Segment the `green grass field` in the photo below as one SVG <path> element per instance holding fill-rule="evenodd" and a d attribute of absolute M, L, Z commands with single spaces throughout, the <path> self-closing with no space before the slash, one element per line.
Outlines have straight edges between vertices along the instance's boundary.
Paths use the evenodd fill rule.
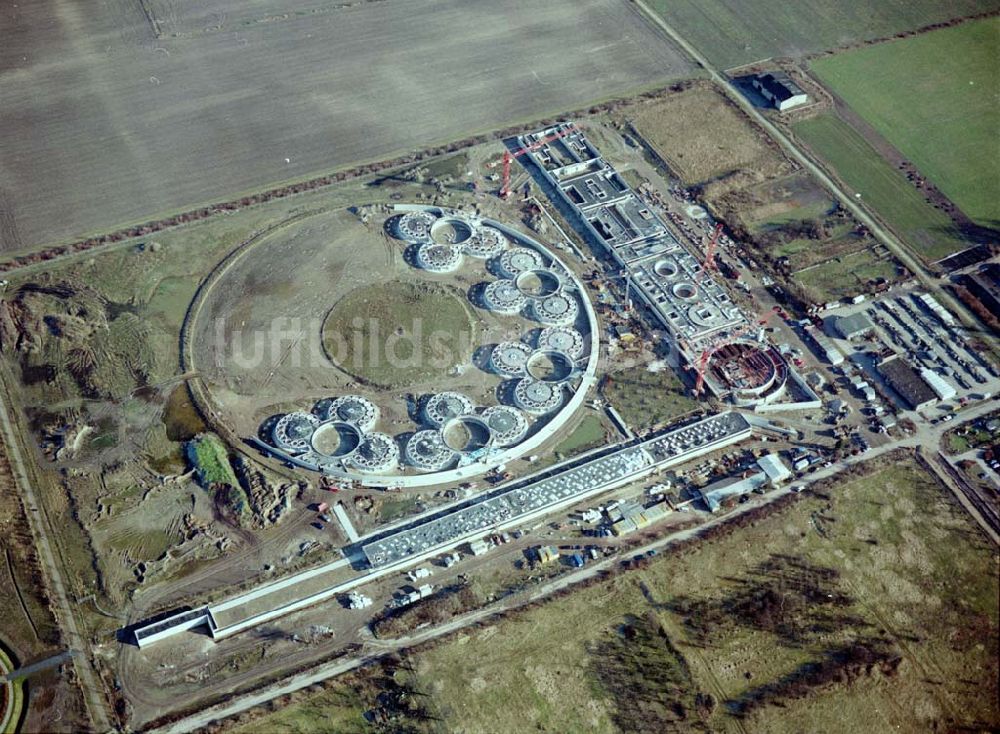
<path fill-rule="evenodd" d="M 869 291 L 869 281 L 881 278 L 891 281 L 896 280 L 896 260 L 889 258 L 879 258 L 869 248 L 840 256 L 818 265 L 794 274 L 793 279 L 811 291 L 815 303 L 825 303 Z"/>
<path fill-rule="evenodd" d="M 611 373 L 603 394 L 633 430 L 642 430 L 671 421 L 700 407 L 698 401 L 689 396 L 677 375 L 667 366 L 656 372 L 650 371 L 644 363 Z"/>
<path fill-rule="evenodd" d="M 795 135 L 809 146 L 847 185 L 851 193 L 857 193 L 918 253 L 928 260 L 937 260 L 969 246 L 969 242 L 962 237 L 947 214 L 935 208 L 902 174 L 887 163 L 864 138 L 842 120 L 830 114 L 824 114 L 794 125 Z"/>
<path fill-rule="evenodd" d="M 1000 221 L 1000 172 L 996 166 L 1000 149 L 1000 107 L 997 102 L 1000 61 L 1000 18 L 994 17 L 819 59 L 812 67 L 818 76 L 906 157 L 972 219 L 983 225 L 994 226 Z"/>
<path fill-rule="evenodd" d="M 593 448 L 605 442 L 607 435 L 600 417 L 595 414 L 589 414 L 583 418 L 575 429 L 553 450 L 557 456 L 570 456 Z"/>
<path fill-rule="evenodd" d="M 899 32 L 998 8 L 997 0 L 955 0 L 945 3 L 934 0 L 910 0 L 903 2 L 852 3 L 839 0 L 801 0 L 791 3 L 781 0 L 647 0 L 647 4 L 690 41 L 715 64 L 724 69 L 771 57 L 800 55 L 840 47 L 860 41 L 889 37 Z"/>

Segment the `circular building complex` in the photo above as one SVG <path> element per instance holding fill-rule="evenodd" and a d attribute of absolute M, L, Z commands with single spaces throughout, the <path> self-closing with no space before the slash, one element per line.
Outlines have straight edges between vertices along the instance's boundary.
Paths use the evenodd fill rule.
<path fill-rule="evenodd" d="M 426 471 L 440 471 L 448 467 L 457 457 L 456 452 L 447 446 L 441 432 L 437 430 L 423 430 L 412 435 L 407 442 L 405 448 L 405 456 L 408 463 L 419 470 Z"/>
<path fill-rule="evenodd" d="M 555 383 L 540 381 L 527 377 L 518 381 L 514 391 L 514 400 L 517 405 L 530 414 L 538 416 L 550 413 L 562 404 L 562 387 Z"/>
<path fill-rule="evenodd" d="M 315 429 L 320 423 L 320 419 L 311 413 L 299 411 L 283 415 L 274 426 L 272 437 L 276 446 L 290 453 L 300 453 L 307 450 L 311 447 L 310 440 Z"/>
<path fill-rule="evenodd" d="M 424 406 L 424 414 L 426 418 L 432 425 L 441 426 L 449 420 L 464 415 L 474 413 L 475 406 L 471 399 L 459 392 L 444 392 L 433 395 Z"/>
<path fill-rule="evenodd" d="M 298 411 L 273 418 L 273 406 L 293 400 L 314 400 L 311 390 L 331 375 L 272 374 L 271 388 L 260 396 L 246 396 L 254 413 L 236 417 L 257 425 L 269 451 L 287 464 L 356 482 L 362 486 L 425 487 L 459 483 L 549 445 L 565 420 L 583 405 L 597 381 L 598 322 L 585 287 L 555 252 L 525 233 L 473 213 L 431 206 L 401 205 L 377 234 L 395 236 L 403 254 L 386 264 L 381 241 L 368 240 L 373 231 L 351 216 L 321 215 L 337 225 L 309 230 L 329 245 L 280 249 L 303 288 L 315 285 L 315 273 L 365 254 L 353 275 L 313 298 L 286 299 L 289 315 L 322 316 L 323 328 L 315 336 L 328 361 L 340 368 L 332 383 L 344 390 L 314 404 L 312 412 Z M 272 278 L 274 252 L 264 248 L 264 257 L 255 257 L 253 247 L 233 266 L 241 274 Z M 434 384 L 436 392 L 423 397 L 416 414 L 407 391 L 418 385 Z M 215 331 L 202 325 L 206 348 L 212 350 Z M 224 368 L 242 376 L 256 372 L 235 363 Z M 344 365 L 357 363 L 372 371 L 356 375 Z M 350 345 L 352 360 L 339 357 L 338 345 Z M 411 352 L 418 367 L 411 370 L 401 363 Z M 256 329 L 266 326 L 263 316 L 253 315 Z M 683 302 L 684 312 L 701 304 Z M 223 414 L 226 409 L 215 404 L 213 414 Z M 232 310 L 223 299 L 213 304 Z M 365 328 L 346 327 L 364 321 Z M 452 340 L 435 340 L 440 333 Z"/>
<path fill-rule="evenodd" d="M 490 366 L 496 373 L 506 377 L 516 377 L 524 375 L 526 365 L 533 351 L 528 345 L 522 342 L 502 342 L 493 349 L 490 356 Z"/>

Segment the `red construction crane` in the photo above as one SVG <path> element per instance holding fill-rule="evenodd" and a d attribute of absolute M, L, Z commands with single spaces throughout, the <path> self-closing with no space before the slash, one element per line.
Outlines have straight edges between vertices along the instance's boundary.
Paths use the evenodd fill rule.
<path fill-rule="evenodd" d="M 715 250 L 720 236 L 723 230 L 723 223 L 717 223 L 706 249 L 706 255 L 703 269 L 696 275 L 696 282 L 700 282 L 700 280 L 704 275 L 705 271 L 710 270 L 718 270 L 717 266 L 715 262 Z"/>
<path fill-rule="evenodd" d="M 569 124 L 564 128 L 512 153 L 505 147 L 502 163 L 503 167 L 502 174 L 502 185 L 500 191 L 500 198 L 505 199 L 510 195 L 510 182 L 511 164 L 514 159 L 526 153 L 534 151 L 550 142 L 575 132 L 577 129 L 574 124 Z"/>

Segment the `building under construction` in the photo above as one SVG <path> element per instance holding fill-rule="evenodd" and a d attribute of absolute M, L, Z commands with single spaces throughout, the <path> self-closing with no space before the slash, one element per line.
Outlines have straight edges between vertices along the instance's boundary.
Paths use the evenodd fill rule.
<path fill-rule="evenodd" d="M 686 363 L 697 373 L 696 392 L 709 391 L 742 406 L 769 403 L 782 399 L 790 371 L 782 356 L 766 342 L 761 328 L 741 311 L 709 270 L 717 230 L 702 262 L 681 246 L 659 214 L 632 190 L 576 125 L 565 123 L 519 137 L 520 154 L 532 161 L 551 186 L 577 216 L 579 226 L 595 246 L 607 252 L 620 267 L 627 289 L 642 301 L 672 337 Z"/>

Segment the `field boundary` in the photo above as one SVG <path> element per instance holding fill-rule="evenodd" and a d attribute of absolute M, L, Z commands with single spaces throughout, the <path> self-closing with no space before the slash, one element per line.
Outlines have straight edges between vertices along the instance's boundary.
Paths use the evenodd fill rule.
<path fill-rule="evenodd" d="M 583 118 L 620 109 L 640 101 L 661 99 L 688 89 L 697 80 L 685 79 L 641 91 L 622 97 L 615 97 L 533 121 L 497 129 L 421 149 L 406 155 L 349 165 L 329 173 L 263 188 L 229 200 L 198 205 L 156 220 L 149 220 L 63 244 L 40 244 L 26 252 L 0 255 L 0 274 L 13 275 L 27 268 L 53 262 L 69 255 L 84 253 L 113 244 L 120 244 L 223 214 L 230 214 L 273 201 L 322 189 L 369 175 L 404 169 L 427 159 L 463 151 L 478 145 L 496 142 L 573 118 Z"/>

